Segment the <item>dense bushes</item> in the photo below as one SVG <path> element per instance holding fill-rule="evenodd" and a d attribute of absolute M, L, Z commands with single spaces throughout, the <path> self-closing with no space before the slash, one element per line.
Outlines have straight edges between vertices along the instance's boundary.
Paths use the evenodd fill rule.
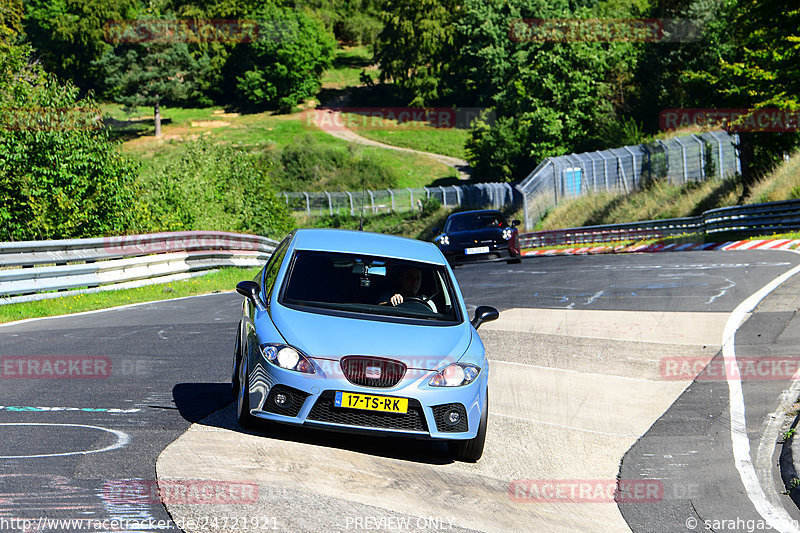
<path fill-rule="evenodd" d="M 212 144 L 203 138 L 183 144 L 169 157 L 150 165 L 142 174 L 137 224 L 140 231 L 203 230 L 220 230 L 280 237 L 291 229 L 292 221 L 284 202 L 275 196 L 268 175 L 259 167 L 251 156 L 235 148 Z"/>
<path fill-rule="evenodd" d="M 276 188 L 286 191 L 357 191 L 363 189 L 383 189 L 396 187 L 398 178 L 391 168 L 373 159 L 352 144 L 346 149 L 317 143 L 311 136 L 307 136 L 278 150 L 270 156 L 273 177 Z"/>
<path fill-rule="evenodd" d="M 91 98 L 79 100 L 77 87 L 59 83 L 54 77 L 43 72 L 37 65 L 28 63 L 29 48 L 14 47 L 0 54 L 0 158 L 0 241 L 79 237 L 125 232 L 131 225 L 130 208 L 137 166 L 122 155 L 98 124 L 101 113 Z"/>

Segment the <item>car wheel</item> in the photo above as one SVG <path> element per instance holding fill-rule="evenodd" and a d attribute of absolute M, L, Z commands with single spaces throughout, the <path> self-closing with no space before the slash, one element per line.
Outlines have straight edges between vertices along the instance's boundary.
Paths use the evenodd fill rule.
<path fill-rule="evenodd" d="M 477 462 L 481 457 L 483 452 L 486 435 L 488 416 L 488 390 L 484 404 L 477 435 L 473 439 L 449 441 L 448 445 L 451 456 L 456 460 L 466 462 Z"/>
<path fill-rule="evenodd" d="M 523 261 L 519 255 L 515 255 L 514 256 L 512 252 L 509 252 L 509 258 L 506 262 L 508 263 L 506 264 L 519 264 Z"/>
<path fill-rule="evenodd" d="M 249 397 L 249 378 L 246 366 L 246 357 L 243 353 L 239 363 L 237 401 L 237 420 L 241 427 L 246 428 L 250 428 L 255 425 L 256 419 L 250 414 Z"/>

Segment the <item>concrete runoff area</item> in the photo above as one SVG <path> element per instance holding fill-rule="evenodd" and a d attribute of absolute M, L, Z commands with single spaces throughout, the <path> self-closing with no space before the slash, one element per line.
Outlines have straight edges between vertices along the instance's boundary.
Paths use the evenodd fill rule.
<path fill-rule="evenodd" d="M 568 484 L 594 480 L 598 485 L 615 483 L 623 455 L 675 401 L 692 381 L 663 379 L 658 363 L 665 357 L 689 357 L 709 361 L 719 350 L 726 313 L 671 313 L 535 309 L 504 310 L 499 320 L 479 328 L 490 359 L 490 415 L 484 456 L 475 464 L 449 461 L 444 444 L 425 441 L 355 436 L 269 425 L 261 432 L 245 432 L 236 425 L 234 404 L 195 424 L 161 453 L 156 466 L 159 480 L 199 479 L 257 482 L 260 491 L 256 504 L 165 504 L 171 516 L 189 532 L 188 521 L 210 515 L 263 517 L 273 520 L 277 531 L 341 531 L 365 529 L 516 531 L 523 529 L 549 531 L 619 531 L 630 530 L 613 499 L 575 498 Z M 553 481 L 564 489 L 549 499 L 530 498 L 530 492 L 514 492 L 529 480 L 542 487 Z"/>

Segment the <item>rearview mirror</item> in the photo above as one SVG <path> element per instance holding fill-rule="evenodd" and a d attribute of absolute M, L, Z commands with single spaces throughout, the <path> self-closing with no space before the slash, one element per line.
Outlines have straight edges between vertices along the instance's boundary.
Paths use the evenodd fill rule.
<path fill-rule="evenodd" d="M 471 323 L 476 330 L 482 323 L 486 322 L 493 321 L 499 318 L 499 314 L 498 310 L 493 307 L 489 306 L 478 306 L 475 311 L 475 315 Z"/>
<path fill-rule="evenodd" d="M 260 285 L 253 281 L 241 281 L 236 286 L 237 293 L 249 299 L 259 310 L 263 310 L 265 307 L 259 296 L 260 289 Z"/>
<path fill-rule="evenodd" d="M 512 226 L 517 226 L 521 224 L 521 222 L 520 221 L 515 219 L 515 220 L 512 221 Z"/>

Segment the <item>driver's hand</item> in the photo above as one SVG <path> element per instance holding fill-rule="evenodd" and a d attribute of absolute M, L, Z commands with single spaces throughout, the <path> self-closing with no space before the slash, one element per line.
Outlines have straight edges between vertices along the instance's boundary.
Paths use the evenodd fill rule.
<path fill-rule="evenodd" d="M 390 299 L 390 303 L 394 306 L 396 306 L 404 302 L 402 294 L 397 293 L 399 294 L 394 294 Z"/>

